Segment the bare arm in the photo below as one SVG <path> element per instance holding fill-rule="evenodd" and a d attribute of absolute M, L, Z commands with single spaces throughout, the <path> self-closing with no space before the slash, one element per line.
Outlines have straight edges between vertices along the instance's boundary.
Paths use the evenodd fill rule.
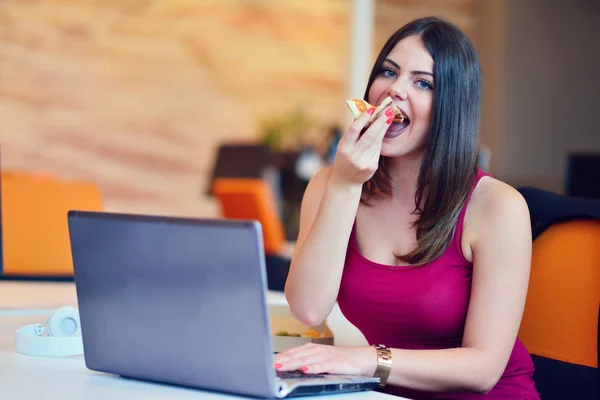
<path fill-rule="evenodd" d="M 299 235 L 286 284 L 285 293 L 292 312 L 297 319 L 307 325 L 312 326 L 320 324 L 329 314 L 335 303 L 339 289 L 348 242 L 360 201 L 363 183 L 373 175 L 377 167 L 383 137 L 394 117 L 383 113 L 360 137 L 360 132 L 370 118 L 371 112 L 366 112 L 353 122 L 339 143 L 334 166 L 320 171 L 311 181 L 304 195 L 301 211 Z"/>
<path fill-rule="evenodd" d="M 305 193 L 302 205 L 300 231 L 289 274 L 286 283 L 285 292 L 293 314 L 302 322 L 310 326 L 319 325 L 330 312 L 335 302 L 339 288 L 347 246 L 349 238 L 361 195 L 361 187 L 338 185 L 330 181 L 332 169 L 330 167 L 319 172 L 311 181 Z"/>

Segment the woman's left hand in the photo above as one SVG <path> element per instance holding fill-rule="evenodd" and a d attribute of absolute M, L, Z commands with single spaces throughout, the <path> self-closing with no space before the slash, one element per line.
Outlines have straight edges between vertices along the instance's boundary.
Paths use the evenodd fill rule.
<path fill-rule="evenodd" d="M 377 366 L 377 354 L 375 348 L 371 347 L 338 347 L 334 346 L 309 343 L 282 352 L 275 355 L 275 368 L 279 371 L 286 371 L 301 370 L 305 373 L 310 374 L 318 374 L 322 373 L 373 376 Z"/>

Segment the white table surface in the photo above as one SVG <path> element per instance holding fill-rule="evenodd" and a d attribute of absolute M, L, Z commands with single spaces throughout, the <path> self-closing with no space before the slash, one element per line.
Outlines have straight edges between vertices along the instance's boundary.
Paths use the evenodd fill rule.
<path fill-rule="evenodd" d="M 46 315 L 56 308 L 67 305 L 77 306 L 74 283 L 44 283 L 0 281 L 0 399 L 17 399 L 21 400 L 36 399 L 85 400 L 124 399 L 134 400 L 141 399 L 163 399 L 172 398 L 180 400 L 193 399 L 241 399 L 246 398 L 236 396 L 160 384 L 130 380 L 116 376 L 90 371 L 85 366 L 83 356 L 60 358 L 42 358 L 26 356 L 14 352 L 14 333 L 16 329 L 27 324 L 43 322 Z M 315 400 L 341 399 L 346 400 L 370 400 L 403 399 L 372 391 L 365 392 L 309 397 Z M 269 305 L 287 305 L 283 293 L 269 293 Z"/>

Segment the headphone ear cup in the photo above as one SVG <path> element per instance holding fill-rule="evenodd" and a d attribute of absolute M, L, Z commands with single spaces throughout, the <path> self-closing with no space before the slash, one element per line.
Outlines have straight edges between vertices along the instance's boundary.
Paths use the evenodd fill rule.
<path fill-rule="evenodd" d="M 77 309 L 73 307 L 63 307 L 58 309 L 48 316 L 46 320 L 46 332 L 47 336 L 59 337 L 76 336 L 81 336 L 81 331 L 79 314 Z"/>

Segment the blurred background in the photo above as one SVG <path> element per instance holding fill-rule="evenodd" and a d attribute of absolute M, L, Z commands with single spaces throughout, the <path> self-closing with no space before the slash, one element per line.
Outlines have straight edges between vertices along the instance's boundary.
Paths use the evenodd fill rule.
<path fill-rule="evenodd" d="M 475 42 L 483 69 L 484 91 L 481 134 L 481 166 L 513 186 L 531 185 L 562 193 L 577 181 L 579 193 L 592 196 L 600 190 L 600 134 L 596 120 L 600 103 L 600 23 L 600 2 L 589 0 L 161 0 L 0 0 L 0 141 L 2 170 L 47 175 L 66 181 L 87 181 L 97 185 L 105 211 L 212 217 L 222 216 L 222 205 L 211 190 L 214 176 L 259 176 L 271 182 L 288 237 L 293 237 L 298 205 L 306 183 L 313 173 L 331 160 L 336 140 L 350 121 L 345 99 L 362 96 L 369 70 L 384 41 L 402 24 L 419 17 L 434 15 L 454 21 Z"/>

